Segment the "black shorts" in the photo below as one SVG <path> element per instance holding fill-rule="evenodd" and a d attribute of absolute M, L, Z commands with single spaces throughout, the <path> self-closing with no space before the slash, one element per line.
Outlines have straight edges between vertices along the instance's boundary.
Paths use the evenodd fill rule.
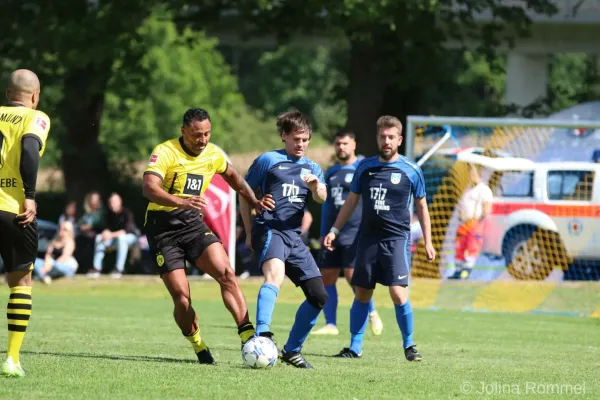
<path fill-rule="evenodd" d="M 37 256 L 38 240 L 37 219 L 24 228 L 17 223 L 16 214 L 0 211 L 0 255 L 3 260 L 6 272 L 28 271 L 33 269 L 33 264 Z"/>
<path fill-rule="evenodd" d="M 148 212 L 147 237 L 151 256 L 161 276 L 163 273 L 186 268 L 186 260 L 194 265 L 203 252 L 211 245 L 215 243 L 222 243 L 219 239 L 208 227 L 202 219 L 191 222 L 185 221 L 185 224 L 175 224 L 169 223 L 165 225 L 161 226 L 162 218 L 151 215 L 159 212 L 152 213 Z"/>

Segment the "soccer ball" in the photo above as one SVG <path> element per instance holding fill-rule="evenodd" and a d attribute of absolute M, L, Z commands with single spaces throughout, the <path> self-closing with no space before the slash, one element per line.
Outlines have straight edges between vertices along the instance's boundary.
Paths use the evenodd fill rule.
<path fill-rule="evenodd" d="M 278 350 L 273 341 L 267 338 L 258 336 L 250 339 L 245 343 L 242 349 L 242 359 L 247 366 L 257 369 L 272 367 L 276 364 L 278 357 Z"/>

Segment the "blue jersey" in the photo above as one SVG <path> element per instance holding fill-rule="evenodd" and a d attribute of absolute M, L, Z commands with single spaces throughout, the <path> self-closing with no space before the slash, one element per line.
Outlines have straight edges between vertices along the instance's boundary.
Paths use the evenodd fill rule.
<path fill-rule="evenodd" d="M 321 227 L 321 236 L 326 236 L 333 225 L 342 207 L 350 192 L 350 188 L 357 166 L 364 157 L 360 157 L 352 164 L 343 166 L 337 163 L 330 167 L 325 174 L 325 180 L 328 189 L 327 200 L 322 204 Z M 350 218 L 341 230 L 336 239 L 338 245 L 343 246 L 347 246 L 352 245 L 358 232 L 362 212 L 360 203 Z"/>
<path fill-rule="evenodd" d="M 420 198 L 425 197 L 425 187 L 423 174 L 419 166 L 410 161 L 405 157 L 401 156 L 394 162 L 380 162 L 377 155 L 363 160 L 358 166 L 351 187 L 351 191 L 361 195 L 363 207 L 360 231 L 361 236 L 379 239 L 393 238 L 398 239 L 407 239 L 410 235 L 410 213 L 409 209 L 411 197 Z"/>
<path fill-rule="evenodd" d="M 300 233 L 302 220 L 306 206 L 307 197 L 310 192 L 307 185 L 302 178 L 306 175 L 313 174 L 317 176 L 320 182 L 325 183 L 321 167 L 305 157 L 298 159 L 291 157 L 283 150 L 278 150 L 264 153 L 253 162 L 246 176 L 246 181 L 253 190 L 260 189 L 261 195 L 270 194 L 275 202 L 275 209 L 271 211 L 266 211 L 256 217 L 254 223 L 265 224 L 274 229 L 281 231 L 291 231 Z"/>

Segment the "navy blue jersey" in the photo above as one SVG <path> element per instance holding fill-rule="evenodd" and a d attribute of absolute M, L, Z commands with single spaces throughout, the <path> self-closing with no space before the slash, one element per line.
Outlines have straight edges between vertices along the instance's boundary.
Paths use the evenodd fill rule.
<path fill-rule="evenodd" d="M 342 207 L 350 192 L 350 188 L 357 166 L 364 157 L 360 157 L 352 164 L 343 166 L 337 163 L 330 167 L 325 174 L 325 180 L 328 190 L 327 200 L 322 205 L 321 225 L 320 236 L 326 236 L 333 225 Z M 350 218 L 336 237 L 337 244 L 341 246 L 349 246 L 353 243 L 359 228 L 362 213 L 361 204 L 359 204 Z"/>
<path fill-rule="evenodd" d="M 363 160 L 358 166 L 351 187 L 351 191 L 361 195 L 363 207 L 360 231 L 361 236 L 382 239 L 391 238 L 404 239 L 409 237 L 410 229 L 410 213 L 409 209 L 411 197 L 420 198 L 425 197 L 425 186 L 423 174 L 419 166 L 410 161 L 405 157 L 401 156 L 394 162 L 380 162 L 377 155 Z"/>
<path fill-rule="evenodd" d="M 282 231 L 292 231 L 300 233 L 302 220 L 306 206 L 307 197 L 310 193 L 307 185 L 302 178 L 306 175 L 313 174 L 317 176 L 320 182 L 325 183 L 321 167 L 305 157 L 298 159 L 288 156 L 284 149 L 264 153 L 253 162 L 246 176 L 246 180 L 253 190 L 260 189 L 261 195 L 271 194 L 275 202 L 275 209 L 271 211 L 266 211 L 256 217 L 254 222 L 267 225 L 272 228 Z"/>

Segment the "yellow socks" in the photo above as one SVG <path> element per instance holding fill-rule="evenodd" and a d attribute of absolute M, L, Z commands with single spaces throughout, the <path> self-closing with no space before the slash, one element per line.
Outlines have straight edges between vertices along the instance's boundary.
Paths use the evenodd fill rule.
<path fill-rule="evenodd" d="M 242 343 L 246 343 L 251 337 L 255 335 L 255 329 L 252 323 L 250 322 L 246 322 L 248 323 L 243 324 L 238 327 L 238 334 L 240 337 Z"/>
<path fill-rule="evenodd" d="M 10 295 L 7 307 L 8 333 L 8 351 L 7 356 L 12 358 L 15 363 L 19 363 L 19 355 L 32 310 L 32 287 L 22 286 L 10 288 Z"/>
<path fill-rule="evenodd" d="M 184 335 L 188 341 L 192 344 L 195 353 L 198 353 L 207 349 L 207 345 L 205 343 L 201 338 L 200 333 L 200 329 L 198 328 L 196 332 L 190 335 Z"/>

